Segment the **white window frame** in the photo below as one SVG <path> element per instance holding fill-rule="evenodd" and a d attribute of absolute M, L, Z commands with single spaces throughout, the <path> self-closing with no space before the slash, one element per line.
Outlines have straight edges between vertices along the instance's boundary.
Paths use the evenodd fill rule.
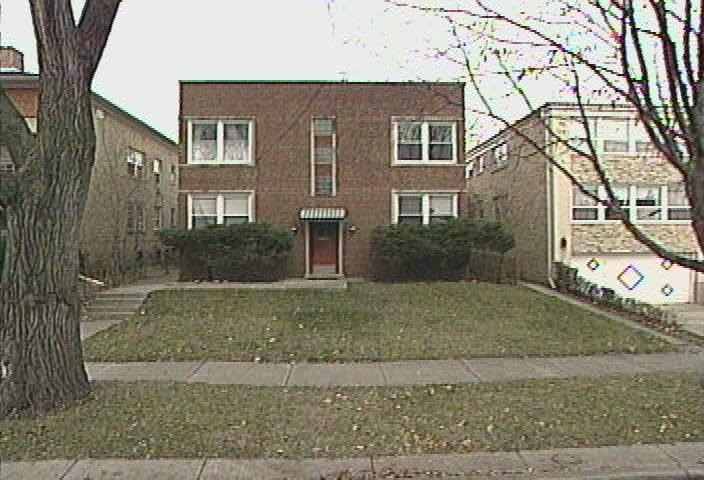
<path fill-rule="evenodd" d="M 153 159 L 152 170 L 155 180 L 155 184 L 156 184 L 158 188 L 161 184 L 161 180 L 162 160 L 158 158 Z"/>
<path fill-rule="evenodd" d="M 602 114 L 587 117 L 592 142 L 596 148 L 598 154 L 613 156 L 646 156 L 659 155 L 659 151 L 654 146 L 638 120 L 632 116 L 616 115 L 609 116 Z M 568 135 L 565 140 L 573 147 L 587 151 L 586 134 L 582 118 L 572 116 L 567 118 L 568 124 Z M 623 122 L 625 127 L 625 138 L 607 138 L 602 135 L 604 128 L 603 123 L 612 121 Z M 621 151 L 607 150 L 604 142 L 622 142 L 627 144 L 626 150 Z"/>
<path fill-rule="evenodd" d="M 635 224 L 690 224 L 692 220 L 672 220 L 668 219 L 668 213 L 671 208 L 688 208 L 685 206 L 670 206 L 669 203 L 668 191 L 669 185 L 663 184 L 652 185 L 638 184 L 628 185 L 620 184 L 613 187 L 622 187 L 626 189 L 628 193 L 629 203 L 624 207 L 630 221 Z M 592 208 L 590 207 L 582 207 L 574 205 L 574 196 L 572 192 L 570 199 L 570 220 L 572 224 L 613 224 L 621 221 L 621 219 L 606 219 L 606 212 L 608 207 L 599 202 L 594 208 L 597 210 L 597 218 L 593 220 L 580 220 L 574 219 L 574 210 L 580 208 Z M 639 187 L 644 187 L 659 188 L 660 204 L 656 206 L 637 206 L 637 192 Z M 660 218 L 646 219 L 637 219 L 639 209 L 642 210 L 652 209 L 655 208 L 660 208 Z M 602 199 L 606 199 L 607 195 L 605 187 L 599 184 L 597 194 Z"/>
<path fill-rule="evenodd" d="M 399 198 L 406 196 L 421 196 L 422 220 L 422 225 L 429 225 L 431 216 L 430 213 L 430 197 L 435 196 L 445 196 L 452 197 L 452 214 L 454 218 L 458 218 L 458 202 L 459 192 L 455 191 L 392 191 L 391 200 L 391 224 L 398 224 L 399 216 Z"/>
<path fill-rule="evenodd" d="M 491 153 L 494 159 L 494 165 L 493 163 L 492 171 L 498 170 L 507 167 L 509 163 L 508 154 L 508 142 L 503 142 L 492 149 Z"/>
<path fill-rule="evenodd" d="M 193 229 L 192 219 L 193 213 L 193 201 L 194 197 L 216 197 L 216 224 L 221 226 L 224 222 L 224 213 L 225 196 L 230 195 L 242 195 L 246 194 L 248 197 L 248 222 L 255 222 L 254 211 L 254 200 L 255 194 L 254 190 L 244 190 L 220 191 L 198 191 L 188 192 L 187 199 L 187 227 L 189 230 Z"/>
<path fill-rule="evenodd" d="M 457 122 L 453 120 L 443 119 L 424 119 L 402 118 L 397 118 L 392 120 L 392 133 L 393 165 L 421 165 L 425 166 L 442 165 L 456 165 L 458 161 L 458 147 Z M 422 156 L 421 160 L 411 159 L 402 159 L 398 157 L 399 133 L 399 125 L 405 123 L 417 123 L 421 124 L 421 134 Z M 452 160 L 430 160 L 430 125 L 450 126 L 452 130 Z"/>
<path fill-rule="evenodd" d="M 187 164 L 192 165 L 253 165 L 255 156 L 255 130 L 255 123 L 253 118 L 215 118 L 211 119 L 205 118 L 187 119 Z M 248 157 L 244 160 L 225 160 L 225 141 L 224 137 L 225 129 L 225 125 L 231 125 L 233 124 L 244 124 L 248 125 Z M 205 124 L 216 124 L 216 155 L 214 160 L 194 160 L 193 155 L 193 129 L 195 125 L 202 125 Z"/>
<path fill-rule="evenodd" d="M 128 149 L 126 157 L 126 161 L 128 166 L 128 175 L 135 178 L 142 178 L 144 174 L 144 166 L 145 156 L 144 152 L 132 147 L 128 147 Z M 132 172 L 129 171 L 130 167 L 132 170 Z"/>
<path fill-rule="evenodd" d="M 336 181 L 337 161 L 337 126 L 336 117 L 330 116 L 316 116 L 311 119 L 310 135 L 311 155 L 311 197 L 321 197 L 325 198 L 334 197 L 337 195 Z M 315 132 L 314 125 L 316 120 L 330 120 L 332 123 L 332 131 L 331 135 L 332 139 L 331 179 L 332 183 L 330 195 L 317 194 L 316 181 L 316 165 L 315 150 L 316 146 L 315 141 Z"/>

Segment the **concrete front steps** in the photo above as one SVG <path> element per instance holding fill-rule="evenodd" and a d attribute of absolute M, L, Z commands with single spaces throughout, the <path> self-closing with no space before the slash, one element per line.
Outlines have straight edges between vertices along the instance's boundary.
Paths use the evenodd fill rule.
<path fill-rule="evenodd" d="M 98 293 L 91 303 L 86 306 L 82 314 L 81 329 L 81 339 L 83 340 L 93 335 L 114 325 L 118 324 L 134 315 L 142 306 L 150 292 L 148 291 L 132 291 L 124 292 L 119 289 L 109 290 Z"/>

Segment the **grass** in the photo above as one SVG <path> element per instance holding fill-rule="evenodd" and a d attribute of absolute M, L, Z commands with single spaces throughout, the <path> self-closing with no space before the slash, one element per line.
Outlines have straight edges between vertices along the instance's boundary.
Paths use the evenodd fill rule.
<path fill-rule="evenodd" d="M 542 295 L 521 287 L 477 283 L 377 284 L 351 284 L 347 291 L 255 291 L 233 290 L 199 291 L 163 291 L 155 293 L 145 312 L 86 341 L 86 359 L 93 361 L 142 361 L 206 359 L 228 361 L 309 361 L 313 362 L 451 358 L 533 355 L 568 355 L 616 352 L 652 352 L 673 348 L 661 340 L 555 298 Z"/>
<path fill-rule="evenodd" d="M 637 444 L 704 440 L 704 389 L 700 378 L 692 374 L 631 376 L 602 379 L 559 379 L 451 386 L 311 388 L 288 389 L 265 387 L 216 386 L 157 383 L 97 383 L 92 399 L 84 404 L 33 420 L 26 419 L 7 421 L 2 427 L 0 449 L 7 460 L 120 457 L 129 458 L 276 457 L 289 458 L 334 457 L 513 450 Z"/>

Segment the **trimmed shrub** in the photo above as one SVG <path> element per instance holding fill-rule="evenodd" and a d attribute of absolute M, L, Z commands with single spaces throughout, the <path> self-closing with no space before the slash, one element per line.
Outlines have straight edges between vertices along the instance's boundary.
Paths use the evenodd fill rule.
<path fill-rule="evenodd" d="M 247 223 L 238 225 L 224 226 L 217 225 L 195 230 L 177 229 L 164 230 L 159 233 L 163 244 L 177 248 L 179 255 L 180 279 L 184 281 L 197 280 L 260 281 L 273 281 L 281 278 L 285 274 L 293 244 L 293 235 L 289 232 L 277 229 L 266 223 Z"/>
<path fill-rule="evenodd" d="M 377 267 L 376 278 L 382 280 L 457 280 L 465 275 L 472 249 L 493 251 L 502 253 L 514 247 L 514 238 L 500 223 L 465 219 L 451 219 L 445 222 L 428 225 L 401 224 L 377 227 L 372 234 L 372 249 Z"/>

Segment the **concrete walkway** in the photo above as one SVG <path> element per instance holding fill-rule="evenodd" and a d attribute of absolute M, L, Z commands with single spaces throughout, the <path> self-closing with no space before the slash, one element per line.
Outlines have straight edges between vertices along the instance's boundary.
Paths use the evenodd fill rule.
<path fill-rule="evenodd" d="M 40 479 L 50 480 L 149 479 L 201 480 L 258 479 L 272 480 L 291 479 L 329 479 L 360 480 L 390 478 L 419 479 L 455 478 L 462 479 L 606 479 L 681 479 L 704 478 L 704 443 L 679 443 L 671 445 L 645 445 L 609 447 L 447 455 L 429 455 L 368 458 L 284 460 L 276 459 L 185 459 L 151 460 L 93 459 L 3 463 L 0 475 L 1 480 Z"/>
<path fill-rule="evenodd" d="M 676 316 L 677 322 L 681 324 L 683 328 L 696 335 L 704 338 L 704 305 L 691 303 L 686 304 L 675 304 L 664 306 L 662 307 L 671 312 L 673 312 Z"/>
<path fill-rule="evenodd" d="M 183 362 L 86 363 L 86 367 L 90 380 L 135 381 L 167 381 L 224 385 L 295 386 L 389 386 L 435 384 L 453 384 L 507 381 L 525 379 L 583 377 L 599 377 L 620 374 L 634 375 L 662 372 L 704 372 L 704 353 L 675 352 L 655 354 L 621 354 L 561 357 L 487 358 L 463 360 L 429 360 L 368 363 L 321 364 L 305 363 L 219 362 L 215 361 Z"/>

